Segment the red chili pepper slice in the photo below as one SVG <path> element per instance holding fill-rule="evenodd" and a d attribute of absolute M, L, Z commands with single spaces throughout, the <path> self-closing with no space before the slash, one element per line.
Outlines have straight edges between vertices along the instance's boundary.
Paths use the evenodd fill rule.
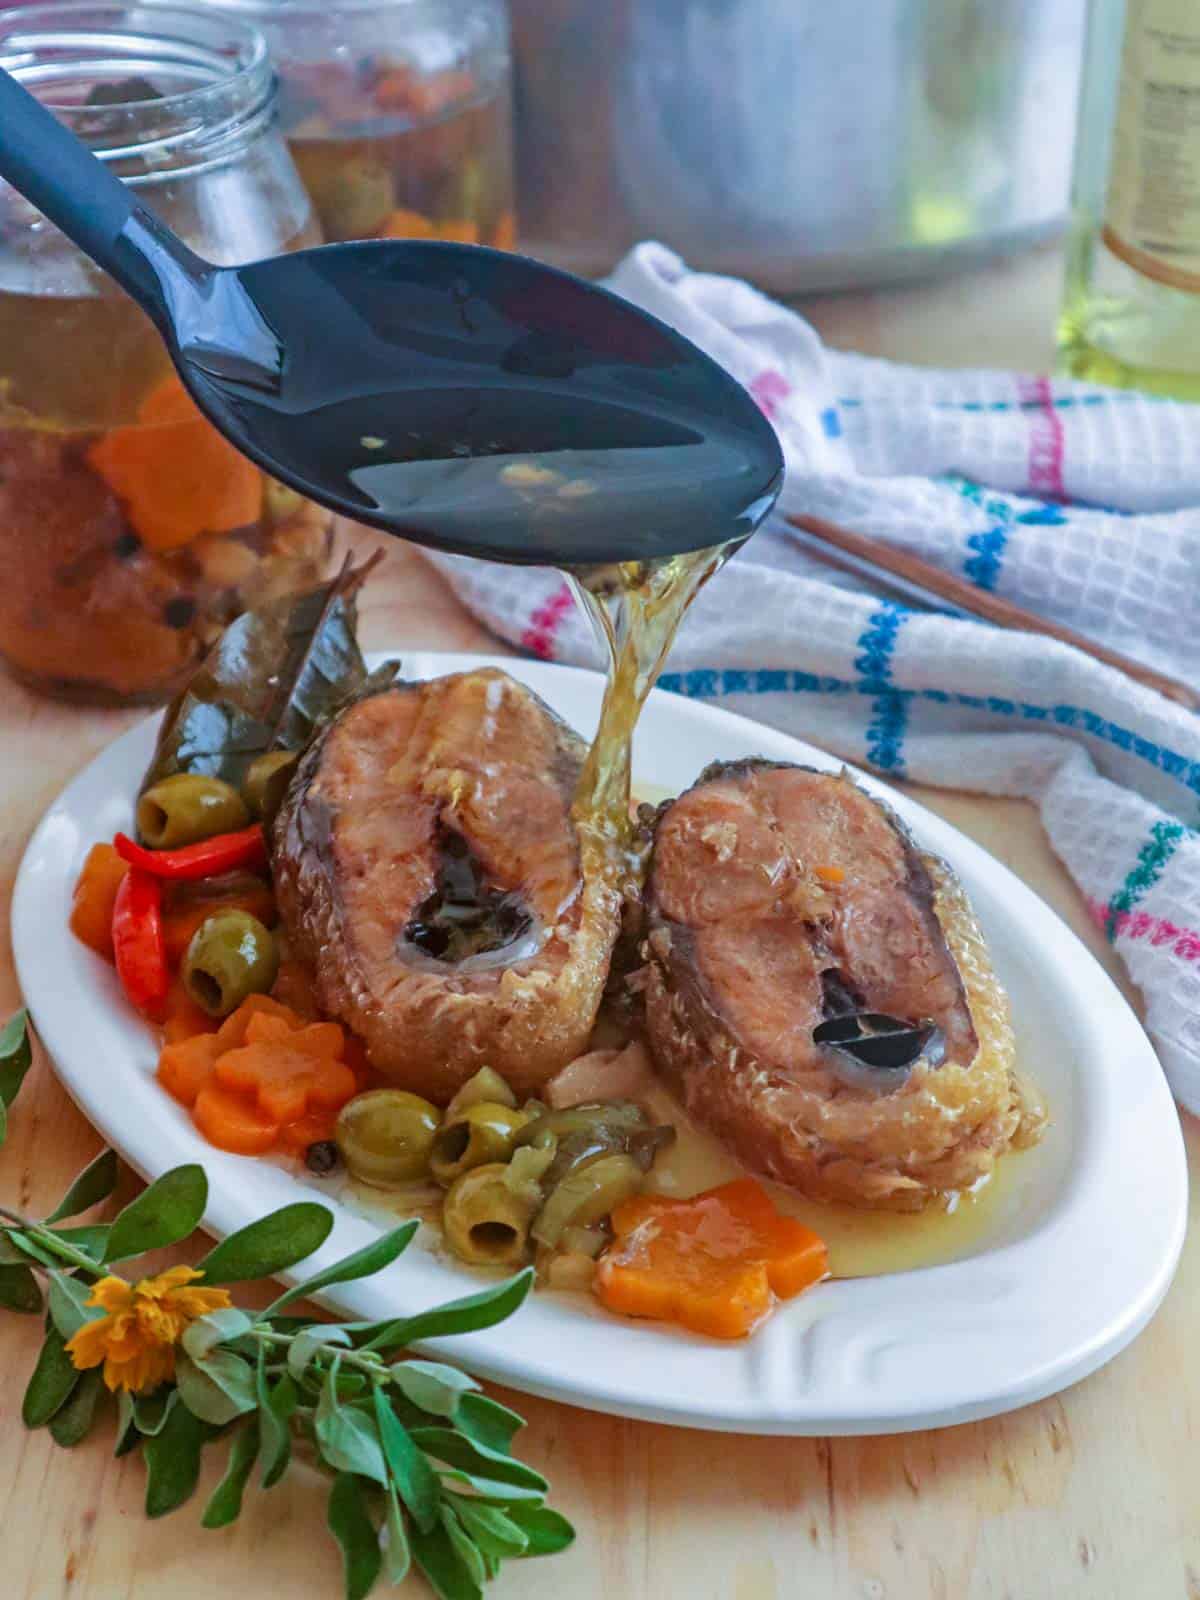
<path fill-rule="evenodd" d="M 130 864 L 157 878 L 175 881 L 198 880 L 240 868 L 255 870 L 265 867 L 267 860 L 266 841 L 261 824 L 256 823 L 244 830 L 218 835 L 179 849 L 154 851 L 145 849 L 123 833 L 118 833 L 113 840 L 117 853 Z"/>
<path fill-rule="evenodd" d="M 114 907 L 112 930 L 116 970 L 127 998 L 138 1011 L 155 1021 L 163 1019 L 168 991 L 169 979 L 162 920 L 162 886 L 159 879 L 133 867 L 120 882 Z"/>

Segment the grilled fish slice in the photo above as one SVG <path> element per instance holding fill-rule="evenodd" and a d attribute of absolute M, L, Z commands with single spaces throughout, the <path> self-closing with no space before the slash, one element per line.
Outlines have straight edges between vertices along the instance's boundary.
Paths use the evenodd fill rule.
<path fill-rule="evenodd" d="M 401 684 L 350 706 L 305 754 L 275 823 L 274 862 L 280 911 L 292 948 L 314 968 L 319 1003 L 364 1040 L 372 1065 L 391 1081 L 443 1103 L 483 1064 L 500 1072 L 519 1094 L 530 1093 L 586 1048 L 607 976 L 621 905 L 612 879 L 582 847 L 570 808 L 586 749 L 581 740 L 532 693 L 500 670 L 483 669 L 422 683 Z"/>
<path fill-rule="evenodd" d="M 1037 1136 L 1039 1113 L 1016 1078 L 1009 1008 L 962 888 L 943 865 L 921 856 L 895 817 L 848 778 L 764 760 L 709 767 L 691 790 L 659 810 L 646 889 L 643 988 L 648 1032 L 656 1063 L 694 1118 L 722 1139 L 748 1168 L 816 1198 L 910 1211 L 984 1178 L 1009 1144 Z M 926 1051 L 899 1071 L 878 1072 L 813 1032 L 832 1019 L 869 1019 L 878 1012 L 921 1031 Z"/>

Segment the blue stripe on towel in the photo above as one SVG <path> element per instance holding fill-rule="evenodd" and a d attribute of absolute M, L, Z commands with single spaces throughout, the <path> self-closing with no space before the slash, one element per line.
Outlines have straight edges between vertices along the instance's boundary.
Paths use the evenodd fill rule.
<path fill-rule="evenodd" d="M 866 733 L 866 757 L 877 769 L 899 775 L 904 774 L 903 741 L 908 715 L 908 701 L 896 692 L 892 680 L 892 664 L 898 633 L 908 613 L 908 609 L 890 601 L 881 601 L 878 609 L 872 613 L 858 641 L 854 667 L 862 676 L 864 691 L 874 695 Z"/>
<path fill-rule="evenodd" d="M 1145 738 L 1086 709 L 1065 704 L 1043 705 L 993 696 L 984 697 L 935 689 L 915 690 L 891 688 L 887 696 L 910 705 L 915 700 L 965 707 L 1019 720 L 1080 730 L 1135 756 L 1200 795 L 1200 764 L 1165 746 Z M 837 677 L 780 669 L 702 669 L 683 673 L 664 673 L 658 681 L 659 688 L 691 698 L 714 699 L 733 694 L 810 693 L 836 695 L 864 694 L 881 698 L 878 679 L 845 680 Z"/>

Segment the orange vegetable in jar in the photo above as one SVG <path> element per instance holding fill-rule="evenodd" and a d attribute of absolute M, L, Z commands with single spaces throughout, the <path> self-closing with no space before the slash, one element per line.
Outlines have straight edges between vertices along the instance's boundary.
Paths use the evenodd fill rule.
<path fill-rule="evenodd" d="M 181 548 L 202 534 L 220 534 L 256 524 L 261 517 L 263 494 L 262 474 L 206 421 L 176 376 L 172 373 L 153 389 L 139 407 L 137 422 L 110 430 L 88 448 L 87 462 L 120 500 L 131 526 L 148 548 L 160 552 Z"/>
<path fill-rule="evenodd" d="M 421 213 L 411 210 L 402 208 L 392 211 L 376 235 L 381 239 L 429 238 L 434 235 L 434 225 L 431 219 Z"/>
<path fill-rule="evenodd" d="M 281 1127 L 278 1141 L 280 1148 L 293 1155 L 303 1156 L 313 1144 L 334 1141 L 338 1117 L 337 1110 L 318 1110 L 307 1112 L 304 1117 Z"/>
<path fill-rule="evenodd" d="M 510 251 L 515 250 L 518 239 L 516 219 L 513 211 L 509 210 L 501 214 L 493 228 L 490 243 L 493 247 L 501 250 Z"/>
<path fill-rule="evenodd" d="M 479 244 L 479 227 L 476 222 L 466 219 L 444 219 L 433 223 L 433 236 L 441 240 L 469 244 Z"/>
<path fill-rule="evenodd" d="M 113 911 L 119 886 L 129 868 L 111 844 L 95 844 L 89 851 L 74 889 L 69 924 L 71 931 L 87 946 L 110 962 L 114 959 L 112 932 Z"/>
<path fill-rule="evenodd" d="M 686 1200 L 640 1195 L 622 1203 L 611 1214 L 615 1240 L 599 1261 L 593 1281 L 594 1292 L 607 1308 L 624 1315 L 675 1322 L 693 1331 L 729 1340 L 747 1335 L 768 1316 L 776 1299 L 789 1299 L 829 1275 L 826 1245 L 814 1231 L 778 1212 L 764 1189 L 753 1179 L 736 1180 Z"/>

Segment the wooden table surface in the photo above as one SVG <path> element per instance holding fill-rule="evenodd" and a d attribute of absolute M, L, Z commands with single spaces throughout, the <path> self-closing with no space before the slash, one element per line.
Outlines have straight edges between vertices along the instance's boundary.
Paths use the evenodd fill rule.
<path fill-rule="evenodd" d="M 889 1438 L 790 1440 L 708 1435 L 615 1419 L 537 1400 L 509 1397 L 530 1418 L 524 1453 L 551 1477 L 555 1502 L 575 1520 L 581 1537 L 571 1553 L 548 1562 L 509 1565 L 494 1594 L 596 1600 L 1034 1600 L 1080 1595 L 1092 1600 L 1200 1600 L 1200 1515 L 1194 1468 L 1200 1416 L 1200 1235 L 1194 1232 L 1167 1302 L 1144 1335 L 1103 1371 L 1056 1398 L 991 1422 Z M 310 1600 L 340 1595 L 339 1566 L 313 1476 L 300 1469 L 266 1497 L 254 1497 L 234 1530 L 205 1534 L 198 1525 L 200 1499 L 159 1523 L 142 1518 L 143 1471 L 136 1457 L 114 1461 L 106 1430 L 71 1453 L 20 1426 L 19 1400 L 40 1336 L 34 1319 L 0 1316 L 0 1521 L 3 1600 L 85 1596 L 89 1600 L 208 1600 L 222 1592 Z M 804 308 L 831 342 L 903 360 L 1033 367 L 1045 364 L 1060 266 L 1052 248 L 941 285 L 820 300 Z M 132 719 L 57 705 L 0 681 L 0 1017 L 16 1003 L 6 907 L 19 857 L 33 825 L 66 780 Z M 14 1114 L 9 1143 L 0 1153 L 0 1200 L 40 1213 L 101 1144 L 40 1059 Z M 1119 983 L 1122 977 L 1026 804 L 919 790 L 920 798 L 1012 865 L 1080 934 Z M 418 557 L 394 547 L 365 604 L 365 642 L 393 647 L 496 648 Z M 1196 1123 L 1186 1118 L 1190 1156 L 1200 1157 Z"/>

